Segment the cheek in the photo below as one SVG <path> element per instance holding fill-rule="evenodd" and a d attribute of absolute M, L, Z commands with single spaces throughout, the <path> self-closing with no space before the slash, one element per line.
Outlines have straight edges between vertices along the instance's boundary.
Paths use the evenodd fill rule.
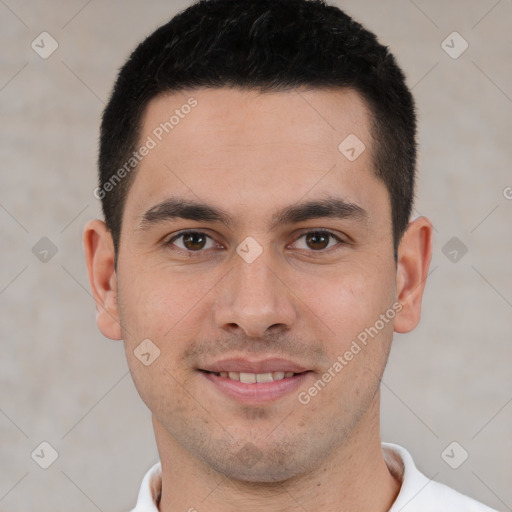
<path fill-rule="evenodd" d="M 312 280 L 305 284 L 304 293 L 308 290 L 309 298 L 306 304 L 312 309 L 307 314 L 308 321 L 314 323 L 314 331 L 321 334 L 328 361 L 317 381 L 310 387 L 302 390 L 301 403 L 308 401 L 309 412 L 313 413 L 318 408 L 327 418 L 326 423 L 338 421 L 342 418 L 336 428 L 344 430 L 348 424 L 365 411 L 374 398 L 390 349 L 393 330 L 392 318 L 396 312 L 391 308 L 394 302 L 393 273 L 381 273 L 381 269 L 356 268 L 353 266 L 350 271 L 338 273 L 327 281 Z M 392 311 L 384 321 L 380 317 L 388 311 Z"/>
<path fill-rule="evenodd" d="M 171 269 L 161 266 L 156 268 L 136 264 L 125 267 L 119 278 L 119 301 L 121 322 L 125 341 L 134 346 L 140 340 L 147 338 L 154 340 L 156 344 L 162 347 L 165 340 L 165 352 L 174 352 L 180 349 L 180 339 L 185 342 L 193 337 L 200 325 L 197 317 L 203 310 L 209 293 L 221 277 L 217 272 L 192 273 L 184 267 Z"/>
<path fill-rule="evenodd" d="M 365 329 L 373 325 L 386 310 L 392 306 L 394 294 L 394 277 L 391 271 L 384 271 L 376 265 L 347 265 L 345 270 L 334 272 L 329 276 L 325 276 L 321 279 L 313 279 L 305 278 L 301 286 L 306 304 L 316 316 L 318 322 L 323 324 L 327 336 L 334 340 L 332 345 L 343 345 L 355 338 Z"/>
<path fill-rule="evenodd" d="M 193 279 L 175 272 L 171 273 L 165 269 L 132 264 L 120 268 L 118 283 L 118 293 L 119 309 L 126 355 L 131 374 L 139 394 L 150 410 L 158 416 L 163 411 L 171 411 L 178 415 L 183 414 L 188 402 L 180 390 L 188 385 L 190 370 L 183 368 L 182 355 L 190 341 L 196 337 L 200 322 L 197 316 L 201 306 L 200 298 L 204 296 L 212 286 L 208 279 Z M 142 354 L 150 352 L 149 362 Z M 152 345 L 142 340 L 151 340 Z"/>

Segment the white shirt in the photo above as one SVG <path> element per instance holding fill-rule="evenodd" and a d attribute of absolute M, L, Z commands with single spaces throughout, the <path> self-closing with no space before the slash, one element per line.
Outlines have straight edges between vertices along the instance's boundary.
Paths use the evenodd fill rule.
<path fill-rule="evenodd" d="M 382 443 L 385 461 L 390 471 L 401 483 L 401 489 L 389 512 L 497 512 L 492 509 L 444 485 L 429 479 L 417 469 L 409 452 L 400 446 L 388 443 Z M 157 463 L 148 471 L 143 479 L 136 507 L 130 512 L 158 512 L 157 502 L 161 492 L 161 464 Z"/>

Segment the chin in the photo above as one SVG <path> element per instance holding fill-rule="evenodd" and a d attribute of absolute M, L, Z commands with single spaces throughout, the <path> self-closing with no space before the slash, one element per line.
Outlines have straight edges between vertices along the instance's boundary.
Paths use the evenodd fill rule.
<path fill-rule="evenodd" d="M 245 483 L 256 484 L 267 484 L 274 483 L 280 485 L 300 475 L 303 472 L 296 466 L 277 466 L 275 462 L 269 462 L 261 461 L 250 467 L 240 464 L 233 464 L 228 467 L 216 468 L 217 471 L 231 480 Z"/>
<path fill-rule="evenodd" d="M 247 483 L 260 484 L 277 483 L 281 484 L 315 468 L 314 460 L 318 458 L 302 449 L 293 446 L 261 449 L 249 442 L 240 449 L 236 451 L 228 458 L 225 451 L 215 457 L 205 457 L 204 461 L 215 471 L 232 480 Z"/>

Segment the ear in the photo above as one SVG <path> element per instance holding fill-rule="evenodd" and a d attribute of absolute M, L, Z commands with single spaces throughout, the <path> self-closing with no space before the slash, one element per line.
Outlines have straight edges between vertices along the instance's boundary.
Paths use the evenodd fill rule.
<path fill-rule="evenodd" d="M 402 304 L 402 308 L 395 317 L 394 330 L 399 333 L 405 333 L 414 329 L 420 321 L 422 299 L 431 259 L 432 247 L 432 224 L 426 217 L 419 217 L 410 223 L 400 242 L 398 250 L 396 283 L 397 289 L 397 301 Z"/>
<path fill-rule="evenodd" d="M 89 281 L 96 304 L 97 312 L 97 324 L 99 329 L 105 337 L 115 340 L 120 340 L 122 336 L 117 304 L 115 260 L 114 246 L 111 234 L 103 221 L 93 220 L 86 225 L 83 238 Z"/>

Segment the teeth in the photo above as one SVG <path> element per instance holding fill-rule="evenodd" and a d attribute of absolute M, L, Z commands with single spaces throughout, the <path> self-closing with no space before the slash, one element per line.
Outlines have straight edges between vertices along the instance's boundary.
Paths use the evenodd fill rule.
<path fill-rule="evenodd" d="M 239 377 L 240 377 L 239 381 L 247 384 L 256 383 L 257 379 L 257 375 L 255 374 L 250 373 L 240 372 Z"/>
<path fill-rule="evenodd" d="M 247 384 L 258 383 L 266 383 L 284 379 L 285 378 L 289 378 L 294 376 L 294 372 L 285 372 L 279 371 L 275 372 L 271 372 L 259 374 L 243 372 L 227 372 L 223 371 L 218 373 L 220 377 L 227 378 L 233 380 L 242 382 Z"/>
<path fill-rule="evenodd" d="M 274 380 L 272 373 L 267 373 L 263 374 L 257 374 L 255 375 L 257 383 L 269 382 L 273 382 Z"/>

